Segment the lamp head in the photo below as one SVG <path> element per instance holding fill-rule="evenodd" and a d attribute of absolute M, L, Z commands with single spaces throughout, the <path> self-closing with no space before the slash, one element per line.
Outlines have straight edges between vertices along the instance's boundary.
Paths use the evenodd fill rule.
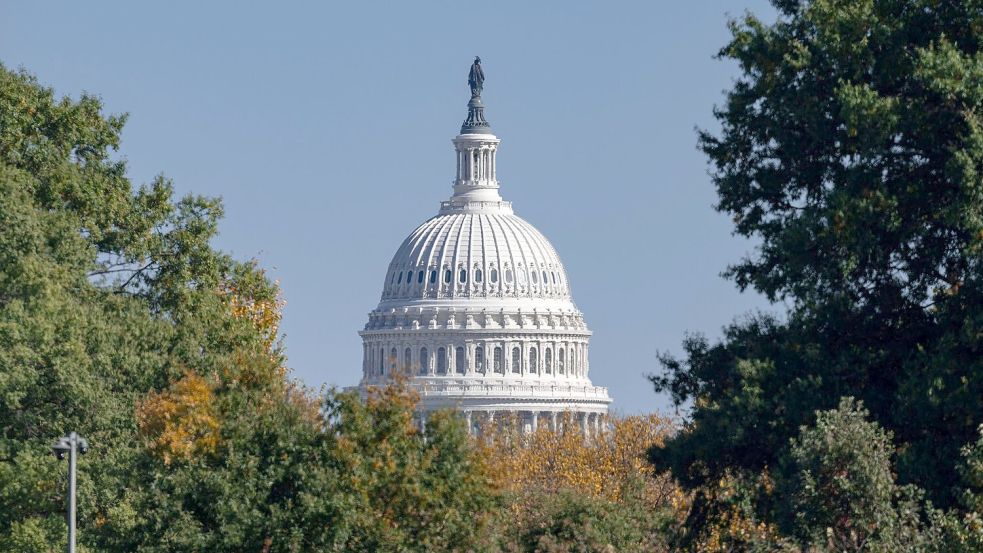
<path fill-rule="evenodd" d="M 64 459 L 66 454 L 70 452 L 72 448 L 72 446 L 68 437 L 62 437 L 52 446 L 52 450 L 57 459 L 62 460 Z"/>

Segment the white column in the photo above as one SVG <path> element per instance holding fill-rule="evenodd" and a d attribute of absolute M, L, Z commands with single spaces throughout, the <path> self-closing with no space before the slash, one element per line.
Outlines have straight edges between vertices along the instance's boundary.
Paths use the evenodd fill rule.
<path fill-rule="evenodd" d="M 534 433 L 538 431 L 538 420 L 539 412 L 534 410 L 531 414 L 531 424 L 532 432 Z"/>
<path fill-rule="evenodd" d="M 585 343 L 584 350 L 584 355 L 583 359 L 584 365 L 584 377 L 587 377 L 589 373 L 589 346 Z"/>
<path fill-rule="evenodd" d="M 469 171 L 469 180 L 474 181 L 476 178 L 475 172 L 476 170 L 476 166 L 472 149 L 467 150 Z"/>
<path fill-rule="evenodd" d="M 528 350 L 527 343 L 524 341 L 519 343 L 521 360 L 520 365 L 520 377 L 525 378 L 528 374 L 529 370 L 528 361 Z"/>
<path fill-rule="evenodd" d="M 468 434 L 471 435 L 473 431 L 472 424 L 472 413 L 470 410 L 466 411 L 465 412 L 465 416 Z"/>
<path fill-rule="evenodd" d="M 580 377 L 586 377 L 587 355 L 587 344 L 582 342 L 581 346 L 580 365 Z"/>

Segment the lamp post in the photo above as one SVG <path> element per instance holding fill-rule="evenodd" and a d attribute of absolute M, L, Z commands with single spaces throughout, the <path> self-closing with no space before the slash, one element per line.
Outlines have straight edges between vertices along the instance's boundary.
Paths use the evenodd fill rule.
<path fill-rule="evenodd" d="M 54 455 L 60 460 L 64 459 L 67 453 L 69 459 L 68 482 L 68 510 L 67 514 L 68 524 L 68 553 L 76 553 L 76 479 L 77 457 L 78 453 L 85 454 L 89 448 L 87 440 L 81 437 L 75 432 L 71 432 L 68 436 L 61 437 L 52 447 Z"/>

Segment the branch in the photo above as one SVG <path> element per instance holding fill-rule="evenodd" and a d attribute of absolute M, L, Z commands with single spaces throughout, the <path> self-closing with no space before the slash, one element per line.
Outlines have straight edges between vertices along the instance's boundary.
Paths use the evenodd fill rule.
<path fill-rule="evenodd" d="M 139 269 L 134 272 L 127 280 L 120 285 L 117 291 L 119 293 L 124 292 L 127 287 L 137 276 L 141 275 L 144 271 L 156 263 L 152 260 Z"/>

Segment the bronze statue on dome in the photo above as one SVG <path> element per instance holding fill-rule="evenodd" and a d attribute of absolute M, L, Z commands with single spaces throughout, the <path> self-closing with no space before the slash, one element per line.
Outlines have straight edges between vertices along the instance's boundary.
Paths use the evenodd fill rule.
<path fill-rule="evenodd" d="M 468 81 L 471 91 L 472 97 L 479 97 L 483 88 L 483 84 L 485 77 L 480 63 L 481 63 L 480 57 L 476 56 L 473 64 L 471 67 L 469 74 Z"/>

